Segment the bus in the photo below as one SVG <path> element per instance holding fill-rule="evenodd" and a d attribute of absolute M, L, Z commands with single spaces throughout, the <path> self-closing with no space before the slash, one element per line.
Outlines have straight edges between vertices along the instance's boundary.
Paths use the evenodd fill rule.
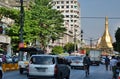
<path fill-rule="evenodd" d="M 44 51 L 39 48 L 35 48 L 31 47 L 33 48 L 21 48 L 20 47 L 18 56 L 19 62 L 18 60 L 19 72 L 21 74 L 23 74 L 24 71 L 27 71 L 28 67 L 29 62 L 28 64 L 28 62 L 31 55 L 38 54 L 44 54 Z"/>

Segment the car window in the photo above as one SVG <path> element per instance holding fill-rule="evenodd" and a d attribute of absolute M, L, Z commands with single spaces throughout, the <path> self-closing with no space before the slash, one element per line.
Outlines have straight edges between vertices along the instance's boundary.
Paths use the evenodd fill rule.
<path fill-rule="evenodd" d="M 74 61 L 75 60 L 82 60 L 82 57 L 72 57 L 71 59 Z"/>
<path fill-rule="evenodd" d="M 55 62 L 54 58 L 50 56 L 33 56 L 30 61 L 31 61 L 32 64 L 42 64 L 43 65 L 54 64 Z"/>

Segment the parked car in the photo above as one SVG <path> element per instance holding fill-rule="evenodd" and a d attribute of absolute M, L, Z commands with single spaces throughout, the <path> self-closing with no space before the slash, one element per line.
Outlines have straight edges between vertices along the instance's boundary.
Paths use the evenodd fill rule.
<path fill-rule="evenodd" d="M 29 62 L 28 69 L 28 76 L 27 74 L 28 79 L 35 78 L 50 78 L 61 79 L 65 79 L 63 78 L 69 79 L 70 77 L 70 68 L 66 63 L 65 59 L 62 57 L 57 56 L 53 55 L 32 55 Z"/>
<path fill-rule="evenodd" d="M 101 64 L 105 64 L 105 57 L 101 57 Z"/>
<path fill-rule="evenodd" d="M 83 61 L 83 57 L 85 56 L 66 56 L 68 57 L 64 57 L 70 62 L 71 69 L 77 68 L 82 69 L 84 69 Z"/>

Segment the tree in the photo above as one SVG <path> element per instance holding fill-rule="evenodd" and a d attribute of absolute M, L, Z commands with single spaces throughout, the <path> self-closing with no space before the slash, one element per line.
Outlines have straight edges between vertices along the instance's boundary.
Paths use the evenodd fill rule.
<path fill-rule="evenodd" d="M 69 53 L 73 52 L 74 50 L 74 44 L 72 43 L 68 43 L 64 46 L 64 50 L 68 52 Z"/>
<path fill-rule="evenodd" d="M 23 35 L 24 42 L 28 44 L 33 43 L 34 43 L 35 40 L 37 40 L 41 43 L 41 47 L 44 51 L 46 48 L 46 47 L 50 40 L 56 41 L 54 40 L 60 39 L 60 36 L 61 38 L 66 30 L 64 26 L 63 28 L 63 16 L 60 11 L 58 11 L 54 9 L 52 9 L 52 0 L 33 0 L 36 2 L 31 2 L 29 9 L 26 9 L 25 12 L 25 19 L 23 30 L 24 30 Z M 0 8 L 0 13 L 1 11 L 0 15 L 1 14 L 5 16 L 8 16 L 13 19 L 15 20 L 15 24 L 10 28 L 5 29 L 7 30 L 7 34 L 12 38 L 12 45 L 15 51 L 17 49 L 19 42 L 19 32 L 20 26 L 19 21 L 20 23 L 20 18 L 19 16 L 20 12 L 19 10 L 3 8 Z"/>
<path fill-rule="evenodd" d="M 19 26 L 18 28 L 19 24 L 19 11 L 15 9 L 11 9 L 3 7 L 0 7 L 0 16 L 1 14 L 0 20 L 4 17 L 12 19 L 16 22 L 15 23 L 14 25 L 9 25 L 8 29 L 7 27 L 6 30 L 6 34 L 10 36 L 11 38 L 11 44 L 14 50 L 15 49 L 16 50 L 18 46 L 18 42 L 19 38 L 18 35 L 19 37 L 18 30 Z M 17 26 L 17 27 L 16 28 L 16 26 Z"/>
<path fill-rule="evenodd" d="M 119 27 L 115 33 L 115 36 L 116 42 L 113 43 L 113 49 L 118 52 L 120 52 L 120 29 Z"/>
<path fill-rule="evenodd" d="M 41 40 L 39 40 L 44 51 L 46 47 L 50 41 L 51 40 L 56 41 L 54 40 L 60 39 L 60 36 L 61 38 L 66 30 L 64 26 L 63 28 L 63 21 L 64 23 L 63 16 L 60 11 L 58 11 L 54 9 L 52 9 L 52 5 L 50 3 L 53 1 L 51 0 L 35 0 L 35 2 L 33 6 L 31 6 L 31 11 L 32 17 L 31 15 L 32 19 L 33 20 L 37 23 L 39 24 L 35 25 L 35 26 L 39 27 L 39 32 L 38 30 L 39 38 Z"/>
<path fill-rule="evenodd" d="M 60 46 L 54 46 L 52 50 L 52 54 L 55 54 L 56 55 L 64 53 L 64 51 L 62 47 Z"/>

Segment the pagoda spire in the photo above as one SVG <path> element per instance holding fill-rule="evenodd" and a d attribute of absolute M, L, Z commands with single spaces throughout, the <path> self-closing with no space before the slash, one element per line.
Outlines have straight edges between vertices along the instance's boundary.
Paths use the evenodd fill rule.
<path fill-rule="evenodd" d="M 108 25 L 108 17 L 106 15 L 105 20 L 105 28 L 103 36 L 101 37 L 98 45 L 98 48 L 103 49 L 112 49 L 113 48 L 112 43 L 112 38 L 109 32 Z"/>

